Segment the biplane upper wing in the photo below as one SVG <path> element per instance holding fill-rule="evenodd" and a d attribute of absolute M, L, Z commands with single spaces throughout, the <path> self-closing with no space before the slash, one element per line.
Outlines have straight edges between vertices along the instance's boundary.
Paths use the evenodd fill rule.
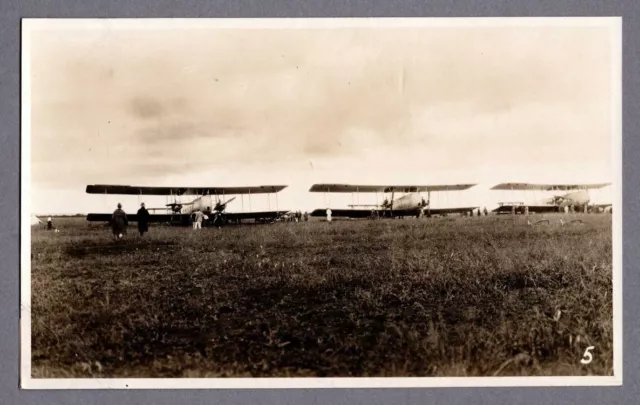
<path fill-rule="evenodd" d="M 547 191 L 567 191 L 585 189 L 599 189 L 611 185 L 611 183 L 578 184 L 542 184 L 520 183 L 501 183 L 491 188 L 491 190 L 509 190 L 520 191 L 524 190 Z"/>
<path fill-rule="evenodd" d="M 228 194 L 232 195 L 237 194 L 257 194 L 276 193 L 286 188 L 286 185 L 267 185 L 239 187 L 156 187 L 140 186 L 118 185 L 87 185 L 86 189 L 86 193 L 91 194 L 107 194 L 130 195 L 223 195 Z"/>
<path fill-rule="evenodd" d="M 477 184 L 462 184 L 440 185 L 361 185 L 339 184 L 314 184 L 309 191 L 314 192 L 352 193 L 393 192 L 403 192 L 407 193 L 412 192 L 427 192 L 450 191 L 457 191 L 466 190 L 476 185 Z"/>

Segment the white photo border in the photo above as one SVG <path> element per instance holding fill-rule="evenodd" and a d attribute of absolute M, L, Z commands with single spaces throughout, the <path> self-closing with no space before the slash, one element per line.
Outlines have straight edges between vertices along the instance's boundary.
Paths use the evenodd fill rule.
<path fill-rule="evenodd" d="M 623 339 L 622 276 L 623 272 L 622 251 L 622 17 L 475 17 L 453 18 L 380 18 L 181 18 L 63 19 L 27 18 L 22 20 L 21 79 L 21 137 L 20 240 L 20 384 L 23 389 L 250 389 L 350 388 L 491 387 L 622 386 L 622 345 Z M 325 378 L 148 378 L 101 378 L 53 379 L 31 378 L 31 231 L 30 226 L 31 204 L 31 115 L 30 106 L 31 32 L 40 29 L 156 29 L 284 29 L 299 29 L 353 27 L 388 28 L 409 27 L 521 27 L 542 25 L 551 27 L 596 26 L 609 28 L 612 42 L 612 113 L 613 199 L 612 237 L 614 376 L 504 377 L 433 377 Z"/>

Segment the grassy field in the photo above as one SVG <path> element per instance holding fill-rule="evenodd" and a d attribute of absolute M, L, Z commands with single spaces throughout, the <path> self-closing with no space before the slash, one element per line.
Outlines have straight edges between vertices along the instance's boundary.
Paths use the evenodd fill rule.
<path fill-rule="evenodd" d="M 208 229 L 197 232 L 184 228 L 154 227 L 142 240 L 131 228 L 127 240 L 114 242 L 107 227 L 89 225 L 81 218 L 59 219 L 60 234 L 34 228 L 32 232 L 32 362 L 34 377 L 386 376 L 613 375 L 611 215 L 579 215 L 586 223 L 561 226 L 559 216 L 549 215 L 550 225 L 530 227 L 522 217 L 515 222 L 495 217 L 440 219 L 290 223 Z M 595 346 L 591 364 L 579 363 L 587 346 Z"/>

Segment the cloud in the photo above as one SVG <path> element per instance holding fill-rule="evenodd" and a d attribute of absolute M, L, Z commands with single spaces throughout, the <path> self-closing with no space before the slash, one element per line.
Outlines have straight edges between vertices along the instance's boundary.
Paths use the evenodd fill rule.
<path fill-rule="evenodd" d="M 162 115 L 166 111 L 163 107 L 158 101 L 151 98 L 137 97 L 130 101 L 131 110 L 132 114 L 136 117 L 142 118 L 143 119 L 156 118 Z"/>
<path fill-rule="evenodd" d="M 421 28 L 417 29 L 225 30 L 44 31 L 33 36 L 32 63 L 32 173 L 34 183 L 57 187 L 82 188 L 84 184 L 100 182 L 161 182 L 168 176 L 177 176 L 186 182 L 202 173 L 224 170 L 242 174 L 237 181 L 250 181 L 250 172 L 265 179 L 295 170 L 304 178 L 329 166 L 356 179 L 384 171 L 386 177 L 402 182 L 408 171 L 426 176 L 453 170 L 473 174 L 488 166 L 505 167 L 518 163 L 535 173 L 535 166 L 549 167 L 563 161 L 610 166 L 611 108 L 610 52 L 607 32 L 599 28 Z"/>
<path fill-rule="evenodd" d="M 138 140 L 142 143 L 149 142 L 156 145 L 165 143 L 163 141 L 188 142 L 195 139 L 203 138 L 207 139 L 214 136 L 210 133 L 204 125 L 186 121 L 173 122 L 157 124 L 152 124 L 136 131 L 134 135 L 136 140 Z"/>

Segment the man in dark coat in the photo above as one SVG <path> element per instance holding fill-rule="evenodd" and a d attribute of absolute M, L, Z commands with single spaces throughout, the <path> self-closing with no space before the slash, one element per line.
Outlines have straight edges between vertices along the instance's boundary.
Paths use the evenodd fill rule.
<path fill-rule="evenodd" d="M 141 237 L 142 237 L 145 232 L 148 232 L 148 228 L 149 214 L 148 210 L 145 208 L 145 204 L 143 202 L 140 209 L 137 212 L 137 223 L 139 232 Z"/>
<path fill-rule="evenodd" d="M 122 209 L 122 205 L 118 202 L 117 208 L 114 212 L 112 216 L 112 229 L 114 237 L 118 239 L 122 237 L 126 234 L 126 230 L 128 225 L 128 220 L 126 214 Z"/>

